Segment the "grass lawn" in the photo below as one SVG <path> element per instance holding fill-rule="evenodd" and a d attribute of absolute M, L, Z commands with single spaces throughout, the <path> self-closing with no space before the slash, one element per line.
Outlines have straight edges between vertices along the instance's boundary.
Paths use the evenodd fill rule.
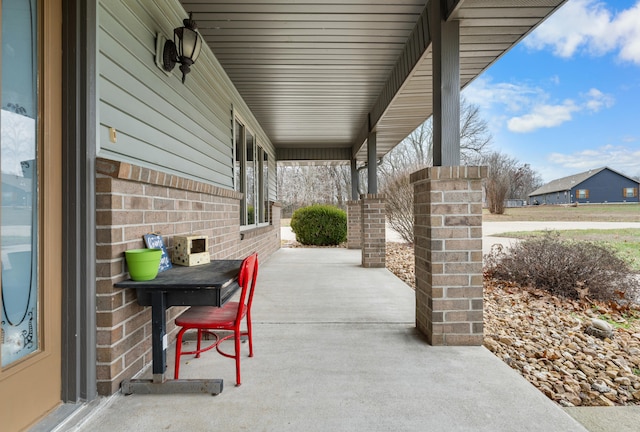
<path fill-rule="evenodd" d="M 558 206 L 547 205 L 533 206 L 527 206 L 519 208 L 506 208 L 504 215 L 492 215 L 485 209 L 483 215 L 483 220 L 492 222 L 507 221 L 584 221 L 623 222 L 640 222 L 640 204 L 590 204 L 588 205 L 580 205 L 575 207 L 558 205 Z"/>

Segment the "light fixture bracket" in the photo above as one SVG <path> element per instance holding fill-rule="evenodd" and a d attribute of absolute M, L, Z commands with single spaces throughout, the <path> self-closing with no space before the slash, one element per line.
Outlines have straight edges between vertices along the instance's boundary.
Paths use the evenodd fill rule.
<path fill-rule="evenodd" d="M 168 76 L 171 76 L 172 72 L 169 70 L 165 69 L 165 65 L 164 56 L 166 42 L 173 42 L 169 40 L 161 33 L 157 33 L 156 38 L 156 49 L 155 62 L 157 67 L 164 73 Z"/>
<path fill-rule="evenodd" d="M 174 69 L 178 60 L 178 55 L 176 46 L 174 42 L 170 40 L 166 40 L 163 49 L 163 66 L 164 70 L 169 72 Z"/>
<path fill-rule="evenodd" d="M 174 35 L 173 40 L 169 40 L 161 34 L 157 32 L 156 43 L 156 52 L 155 63 L 168 77 L 179 62 L 182 75 L 182 83 L 184 84 L 187 74 L 189 75 L 191 66 L 195 63 L 200 54 L 203 42 L 202 36 L 197 32 L 197 25 L 193 18 L 193 14 L 189 12 L 189 17 L 183 20 L 183 26 L 174 29 Z"/>

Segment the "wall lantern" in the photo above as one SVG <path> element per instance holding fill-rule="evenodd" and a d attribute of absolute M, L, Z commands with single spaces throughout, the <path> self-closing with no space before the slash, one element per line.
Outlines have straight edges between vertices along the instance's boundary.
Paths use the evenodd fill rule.
<path fill-rule="evenodd" d="M 202 37 L 197 30 L 197 24 L 192 18 L 192 13 L 190 13 L 189 18 L 183 20 L 184 27 L 174 28 L 174 41 L 166 40 L 163 47 L 162 60 L 163 69 L 168 72 L 172 71 L 177 63 L 181 64 L 179 69 L 182 73 L 182 83 L 184 83 L 186 76 L 190 71 L 190 66 L 194 64 L 200 53 L 202 45 Z"/>

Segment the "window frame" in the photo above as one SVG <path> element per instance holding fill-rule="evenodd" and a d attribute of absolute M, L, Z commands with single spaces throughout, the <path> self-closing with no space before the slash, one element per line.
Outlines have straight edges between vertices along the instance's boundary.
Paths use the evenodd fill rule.
<path fill-rule="evenodd" d="M 233 121 L 233 176 L 234 190 L 242 193 L 239 212 L 241 230 L 270 225 L 271 221 L 268 205 L 269 200 L 268 179 L 268 153 L 257 139 L 257 135 L 252 128 L 248 127 L 246 123 L 241 116 L 235 114 Z M 249 144 L 251 147 L 251 155 L 247 154 Z M 264 166 L 264 159 L 266 155 L 267 167 Z M 254 208 L 252 219 L 250 208 Z M 248 137 L 253 137 L 250 144 Z"/>
<path fill-rule="evenodd" d="M 588 199 L 589 197 L 589 190 L 587 189 L 577 189 L 576 192 L 576 199 Z"/>
<path fill-rule="evenodd" d="M 634 198 L 638 197 L 638 188 L 630 187 L 626 187 L 624 188 L 623 189 L 623 198 Z"/>

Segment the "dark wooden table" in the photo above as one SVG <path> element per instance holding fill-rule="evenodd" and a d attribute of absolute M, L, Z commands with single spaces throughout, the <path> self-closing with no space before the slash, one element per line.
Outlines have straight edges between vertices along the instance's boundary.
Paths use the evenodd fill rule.
<path fill-rule="evenodd" d="M 239 290 L 237 279 L 242 260 L 216 260 L 206 264 L 189 267 L 177 266 L 160 273 L 155 279 L 148 281 L 138 281 L 128 280 L 116 283 L 114 287 L 135 289 L 138 303 L 143 306 L 152 306 L 152 358 L 153 380 L 125 380 L 121 387 L 124 394 L 138 393 L 145 394 L 178 393 L 206 393 L 217 394 L 222 391 L 223 383 L 221 379 L 209 379 L 195 380 L 191 379 L 167 380 L 165 376 L 166 370 L 166 351 L 168 344 L 166 329 L 166 308 L 173 306 L 194 306 L 205 305 L 221 307 Z"/>

